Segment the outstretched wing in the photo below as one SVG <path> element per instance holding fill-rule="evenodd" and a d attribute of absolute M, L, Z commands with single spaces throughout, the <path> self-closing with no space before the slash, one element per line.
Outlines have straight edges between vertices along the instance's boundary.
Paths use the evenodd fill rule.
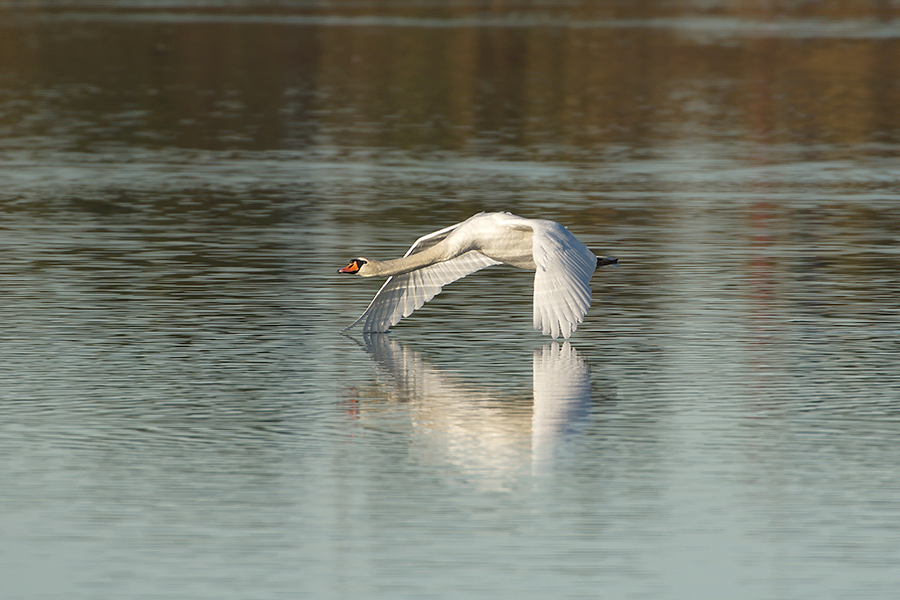
<path fill-rule="evenodd" d="M 363 332 L 368 333 L 384 332 L 422 306 L 442 291 L 443 286 L 484 268 L 500 263 L 476 251 L 470 251 L 453 259 L 389 278 L 376 295 L 366 310 L 348 329 L 364 321 Z"/>
<path fill-rule="evenodd" d="M 385 332 L 404 317 L 408 316 L 442 291 L 443 286 L 484 268 L 500 263 L 476 251 L 470 251 L 455 258 L 401 275 L 389 277 L 377 293 L 364 313 L 343 331 L 348 330 L 364 321 L 363 332 L 368 333 Z M 441 241 L 464 222 L 462 222 L 419 238 L 409 249 L 404 256 L 408 256 L 421 251 Z"/>
<path fill-rule="evenodd" d="M 590 279 L 597 265 L 597 258 L 588 248 L 563 226 L 551 221 L 535 220 L 533 224 L 533 255 L 536 267 L 534 286 L 534 307 L 533 320 L 535 329 L 539 329 L 547 336 L 568 338 L 582 321 L 591 304 Z"/>

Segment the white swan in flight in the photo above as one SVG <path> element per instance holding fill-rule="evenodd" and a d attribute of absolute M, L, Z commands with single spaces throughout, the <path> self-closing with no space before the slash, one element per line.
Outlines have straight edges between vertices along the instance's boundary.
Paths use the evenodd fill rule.
<path fill-rule="evenodd" d="M 363 322 L 365 333 L 384 332 L 438 294 L 445 285 L 488 266 L 506 264 L 535 272 L 533 306 L 533 327 L 555 338 L 569 338 L 588 311 L 591 301 L 590 279 L 598 266 L 618 263 L 616 258 L 596 256 L 566 228 L 555 221 L 523 218 L 506 212 L 481 212 L 464 221 L 418 238 L 402 258 L 384 261 L 356 258 L 338 272 L 366 277 L 389 276 L 365 311 L 347 330 Z"/>

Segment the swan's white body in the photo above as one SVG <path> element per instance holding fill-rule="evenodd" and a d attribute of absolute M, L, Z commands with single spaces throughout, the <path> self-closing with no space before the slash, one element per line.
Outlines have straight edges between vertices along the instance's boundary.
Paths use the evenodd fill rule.
<path fill-rule="evenodd" d="M 363 322 L 364 333 L 384 332 L 438 294 L 443 286 L 486 267 L 498 264 L 506 264 L 535 272 L 534 287 L 534 327 L 553 337 L 568 338 L 582 321 L 591 304 L 590 280 L 599 260 L 616 261 L 598 257 L 563 226 L 553 221 L 525 218 L 504 212 L 500 213 L 480 213 L 462 222 L 421 237 L 412 245 L 403 258 L 385 261 L 376 261 L 364 258 L 356 259 L 339 272 L 358 274 L 362 276 L 389 276 L 366 310 L 347 330 Z"/>

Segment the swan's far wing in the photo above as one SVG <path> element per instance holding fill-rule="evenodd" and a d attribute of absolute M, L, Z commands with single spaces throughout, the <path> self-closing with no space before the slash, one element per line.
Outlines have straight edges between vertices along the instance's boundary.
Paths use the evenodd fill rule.
<path fill-rule="evenodd" d="M 597 258 L 588 248 L 563 226 L 551 221 L 535 221 L 533 227 L 533 255 L 536 267 L 534 286 L 534 327 L 547 336 L 568 338 L 582 321 L 591 304 L 590 279 L 597 265 Z"/>
<path fill-rule="evenodd" d="M 476 251 L 470 251 L 453 259 L 389 278 L 376 295 L 366 310 L 348 329 L 364 321 L 363 332 L 368 333 L 385 332 L 404 317 L 408 316 L 442 291 L 443 286 L 484 268 L 500 263 Z"/>
<path fill-rule="evenodd" d="M 417 239 L 410 247 L 404 255 L 406 257 L 424 250 L 436 244 L 446 238 L 452 232 L 461 226 L 465 221 L 452 225 L 425 235 Z"/>

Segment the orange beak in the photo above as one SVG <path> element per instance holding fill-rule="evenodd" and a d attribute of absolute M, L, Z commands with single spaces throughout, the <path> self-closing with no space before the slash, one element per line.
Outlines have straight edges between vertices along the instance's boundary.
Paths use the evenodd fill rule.
<path fill-rule="evenodd" d="M 352 260 L 347 267 L 341 268 L 336 272 L 341 273 L 353 274 L 359 272 L 359 265 L 357 260 Z"/>

